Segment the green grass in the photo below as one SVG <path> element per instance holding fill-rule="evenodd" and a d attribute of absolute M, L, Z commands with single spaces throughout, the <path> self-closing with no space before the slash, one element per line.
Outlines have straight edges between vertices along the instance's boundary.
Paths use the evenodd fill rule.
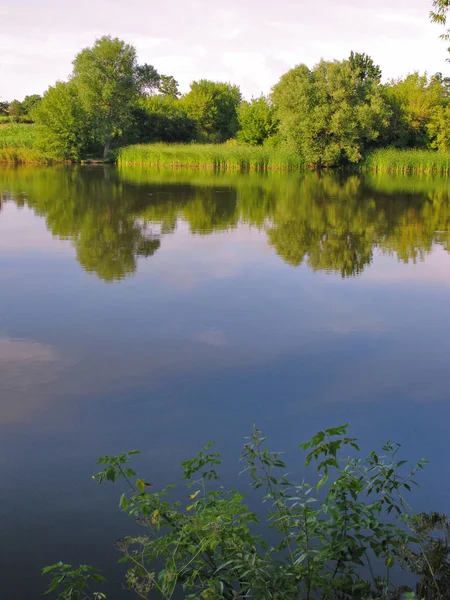
<path fill-rule="evenodd" d="M 141 165 L 173 167 L 209 168 L 219 170 L 259 171 L 278 170 L 292 170 L 304 167 L 304 161 L 297 155 L 270 148 L 223 144 L 159 144 L 134 145 L 123 148 L 118 151 L 117 161 L 119 165 Z"/>
<path fill-rule="evenodd" d="M 429 173 L 450 174 L 450 152 L 440 152 L 429 150 L 417 150 L 413 149 L 405 150 L 401 150 L 390 148 L 377 150 L 367 156 L 361 166 L 363 170 L 398 173 Z"/>
<path fill-rule="evenodd" d="M 16 164 L 33 163 L 46 163 L 51 162 L 51 157 L 47 154 L 36 147 L 36 126 L 31 124 L 18 124 L 12 123 L 10 124 L 0 124 L 0 163 Z"/>

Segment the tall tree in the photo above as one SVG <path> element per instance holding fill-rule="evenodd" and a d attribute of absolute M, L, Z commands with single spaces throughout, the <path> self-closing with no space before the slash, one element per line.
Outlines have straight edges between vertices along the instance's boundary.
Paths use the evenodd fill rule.
<path fill-rule="evenodd" d="M 446 103 L 447 91 L 443 80 L 437 76 L 429 77 L 425 74 L 421 75 L 417 71 L 402 79 L 390 81 L 386 88 L 386 93 L 391 105 L 393 112 L 388 142 L 400 147 L 426 147 L 429 143 L 429 124 L 437 113 L 436 111 Z"/>
<path fill-rule="evenodd" d="M 158 90 L 162 95 L 167 96 L 174 98 L 179 98 L 180 94 L 178 86 L 178 83 L 173 76 L 160 75 L 160 80 L 158 86 Z"/>
<path fill-rule="evenodd" d="M 103 153 L 104 159 L 108 155 L 113 139 L 122 136 L 124 129 L 132 122 L 132 109 L 139 96 L 150 92 L 156 88 L 159 82 L 159 75 L 152 65 L 138 65 L 134 47 L 116 38 L 105 36 L 96 41 L 92 47 L 83 49 L 74 59 L 72 80 L 79 90 L 80 98 L 84 108 L 91 117 L 96 136 L 105 149 Z"/>
<path fill-rule="evenodd" d="M 199 133 L 213 141 L 224 141 L 234 136 L 238 128 L 237 111 L 242 99 L 239 87 L 230 83 L 216 82 L 203 79 L 192 83 L 190 92 L 182 99 L 188 114 L 197 124 Z"/>
<path fill-rule="evenodd" d="M 22 103 L 23 110 L 25 115 L 31 116 L 34 111 L 40 104 L 43 98 L 38 94 L 34 94 L 30 95 L 26 95 Z"/>
<path fill-rule="evenodd" d="M 92 140 L 92 129 L 90 119 L 81 102 L 78 89 L 72 80 L 68 82 L 58 82 L 47 90 L 44 95 L 42 101 L 34 112 L 34 118 L 39 125 L 38 134 L 38 145 L 57 157 L 66 160 L 77 160 L 81 158 L 83 153 Z"/>
<path fill-rule="evenodd" d="M 273 88 L 272 97 L 280 123 L 279 128 L 280 136 L 286 146 L 302 155 L 313 166 L 335 166 L 347 162 L 357 163 L 363 156 L 365 151 L 379 139 L 389 123 L 390 109 L 385 99 L 380 81 L 381 72 L 366 55 L 351 53 L 349 60 L 328 62 L 323 60 L 311 70 L 305 65 L 299 65 L 285 74 Z"/>

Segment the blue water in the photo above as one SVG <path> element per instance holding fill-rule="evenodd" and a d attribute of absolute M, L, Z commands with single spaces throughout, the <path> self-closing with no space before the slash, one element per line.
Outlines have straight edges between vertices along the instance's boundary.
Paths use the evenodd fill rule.
<path fill-rule="evenodd" d="M 27 168 L 0 170 L 0 519 L 2 536 L 0 586 L 7 600 L 35 598 L 46 588 L 39 569 L 57 561 L 97 564 L 113 582 L 121 578 L 114 542 L 134 527 L 117 509 L 121 487 L 101 487 L 91 480 L 97 456 L 137 447 L 143 451 L 137 462 L 156 487 L 179 479 L 179 464 L 212 439 L 224 457 L 224 485 L 235 485 L 241 441 L 255 423 L 269 436 L 273 449 L 284 450 L 302 478 L 302 457 L 296 447 L 320 428 L 349 422 L 364 451 L 380 446 L 387 438 L 401 442 L 405 458 L 430 460 L 411 503 L 419 510 L 449 511 L 450 489 L 449 437 L 450 297 L 450 203 L 445 181 L 392 178 L 372 180 L 292 175 L 256 176 L 150 172 L 140 170 Z M 108 599 L 127 597 L 118 586 L 110 587 Z"/>

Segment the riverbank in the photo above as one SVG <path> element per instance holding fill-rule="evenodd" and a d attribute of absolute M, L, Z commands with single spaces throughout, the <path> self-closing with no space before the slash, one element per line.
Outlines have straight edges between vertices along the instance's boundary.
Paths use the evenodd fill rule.
<path fill-rule="evenodd" d="M 404 174 L 412 173 L 437 174 L 450 174 L 450 152 L 440 152 L 428 150 L 410 149 L 402 150 L 390 148 L 376 150 L 368 155 L 359 167 L 363 170 L 377 172 Z"/>
<path fill-rule="evenodd" d="M 220 144 L 190 144 L 186 145 L 172 144 L 149 144 L 124 147 L 119 150 L 117 156 L 117 164 L 121 166 L 150 166 L 180 168 L 207 168 L 221 170 L 261 171 L 280 170 L 296 170 L 308 168 L 307 162 L 299 156 L 271 148 Z M 388 148 L 373 151 L 359 164 L 354 166 L 357 170 L 379 172 L 398 173 L 450 174 L 450 152 L 440 152 L 427 150 L 408 149 L 404 150 Z"/>
<path fill-rule="evenodd" d="M 117 164 L 122 166 L 127 165 L 170 167 L 175 168 L 201 168 L 221 170 L 259 171 L 278 170 L 297 170 L 307 167 L 304 159 L 296 154 L 261 146 L 247 146 L 235 144 L 159 144 L 134 145 L 122 148 L 117 153 Z"/>
<path fill-rule="evenodd" d="M 205 169 L 227 171 L 291 171 L 308 169 L 308 165 L 301 156 L 275 148 L 260 146 L 247 146 L 229 143 L 221 144 L 177 144 L 156 143 L 130 145 L 117 150 L 107 162 L 115 162 L 120 166 L 142 166 Z M 450 174 L 450 152 L 439 152 L 430 150 L 385 148 L 373 151 L 359 164 L 353 168 L 363 171 L 399 173 Z M 51 164 L 64 162 L 53 155 L 39 148 L 36 142 L 36 126 L 21 124 L 0 125 L 0 164 Z M 82 163 L 102 163 L 102 160 L 85 159 Z"/>

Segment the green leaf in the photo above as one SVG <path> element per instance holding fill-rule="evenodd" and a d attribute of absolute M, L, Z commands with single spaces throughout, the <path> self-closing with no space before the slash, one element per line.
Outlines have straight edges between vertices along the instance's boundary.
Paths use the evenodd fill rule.
<path fill-rule="evenodd" d="M 127 510 L 129 505 L 127 497 L 125 493 L 123 493 L 120 498 L 119 505 L 120 508 L 125 511 Z"/>

